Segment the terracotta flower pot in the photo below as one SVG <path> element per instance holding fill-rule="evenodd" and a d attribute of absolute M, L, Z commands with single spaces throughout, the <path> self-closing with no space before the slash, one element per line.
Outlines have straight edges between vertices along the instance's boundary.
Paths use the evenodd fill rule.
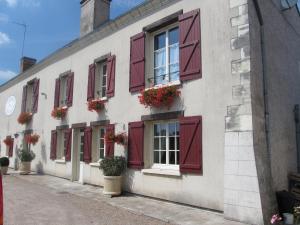
<path fill-rule="evenodd" d="M 121 193 L 122 180 L 122 176 L 104 176 L 104 187 L 103 194 L 107 195 L 116 196 L 120 195 Z"/>
<path fill-rule="evenodd" d="M 4 175 L 6 175 L 8 170 L 8 167 L 1 167 L 1 173 Z"/>
<path fill-rule="evenodd" d="M 31 162 L 20 162 L 20 166 L 19 171 L 20 169 L 20 174 L 25 175 L 29 174 L 31 171 Z"/>

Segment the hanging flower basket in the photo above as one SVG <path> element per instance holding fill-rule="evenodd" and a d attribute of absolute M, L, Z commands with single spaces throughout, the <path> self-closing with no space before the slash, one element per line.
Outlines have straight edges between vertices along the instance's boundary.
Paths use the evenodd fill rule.
<path fill-rule="evenodd" d="M 153 107 L 158 108 L 165 107 L 170 108 L 174 102 L 175 98 L 180 96 L 180 92 L 176 86 L 164 86 L 162 87 L 157 88 L 153 88 L 146 90 L 142 90 L 139 96 L 138 97 L 141 104 L 145 105 L 145 107 Z"/>
<path fill-rule="evenodd" d="M 66 116 L 68 109 L 67 107 L 56 107 L 58 108 L 54 108 L 51 113 L 51 116 L 56 119 L 62 119 Z"/>
<path fill-rule="evenodd" d="M 88 101 L 87 106 L 88 104 L 88 110 L 90 111 L 94 111 L 99 113 L 100 111 L 104 109 L 105 103 L 105 101 L 98 99 L 94 99 L 96 100 L 92 100 Z"/>
<path fill-rule="evenodd" d="M 25 139 L 26 143 L 35 145 L 38 141 L 40 137 L 40 136 L 36 134 L 31 134 L 33 135 L 29 134 L 27 135 L 26 135 Z"/>
<path fill-rule="evenodd" d="M 7 138 L 2 141 L 4 142 L 6 146 L 11 147 L 13 144 L 13 139 L 10 137 L 5 137 Z"/>
<path fill-rule="evenodd" d="M 114 135 L 116 134 L 111 133 L 107 133 L 105 136 L 105 142 L 113 142 L 118 144 L 121 145 L 125 146 L 127 143 L 127 137 L 126 133 L 121 133 Z"/>
<path fill-rule="evenodd" d="M 27 112 L 23 112 L 19 115 L 18 119 L 18 123 L 24 125 L 22 124 L 26 124 L 30 122 L 32 118 L 32 113 Z"/>

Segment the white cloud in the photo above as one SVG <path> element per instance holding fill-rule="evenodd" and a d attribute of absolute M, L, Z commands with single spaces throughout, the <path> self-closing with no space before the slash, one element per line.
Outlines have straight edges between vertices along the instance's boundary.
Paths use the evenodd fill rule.
<path fill-rule="evenodd" d="M 0 32 L 0 46 L 5 44 L 9 44 L 11 41 L 11 40 L 7 34 Z"/>
<path fill-rule="evenodd" d="M 17 74 L 14 72 L 10 70 L 0 70 L 0 80 L 2 81 L 6 81 L 16 76 Z"/>
<path fill-rule="evenodd" d="M 39 7 L 40 5 L 40 0 L 0 0 L 0 2 L 4 2 L 8 5 L 7 6 L 12 8 L 15 7 L 19 6 L 26 7 Z"/>
<path fill-rule="evenodd" d="M 6 2 L 9 7 L 15 7 L 17 4 L 17 0 L 1 0 L 5 2 Z"/>

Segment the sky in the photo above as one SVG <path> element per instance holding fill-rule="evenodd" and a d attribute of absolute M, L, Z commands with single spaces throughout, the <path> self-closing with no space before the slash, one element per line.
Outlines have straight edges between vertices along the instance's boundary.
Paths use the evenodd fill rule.
<path fill-rule="evenodd" d="M 56 50 L 62 47 L 71 41 L 79 37 L 80 21 L 80 0 L 0 0 L 0 85 L 4 83 L 15 76 L 19 73 L 19 62 L 22 55 L 22 47 L 24 31 L 24 27 L 17 24 L 27 24 L 27 29 L 24 50 L 24 56 L 35 58 L 39 61 L 46 57 Z M 111 7 L 111 17 L 112 19 L 124 13 L 135 6 L 140 4 L 145 0 L 112 0 Z"/>

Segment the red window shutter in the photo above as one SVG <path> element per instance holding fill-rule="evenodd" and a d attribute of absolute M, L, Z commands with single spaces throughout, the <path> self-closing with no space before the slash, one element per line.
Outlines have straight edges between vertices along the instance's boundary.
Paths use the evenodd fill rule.
<path fill-rule="evenodd" d="M 130 83 L 129 88 L 130 92 L 136 92 L 141 90 L 145 88 L 145 33 L 143 32 L 131 37 L 130 56 Z"/>
<path fill-rule="evenodd" d="M 84 134 L 84 156 L 83 156 L 85 164 L 86 163 L 90 163 L 92 158 L 91 150 L 92 148 L 92 129 L 91 127 L 87 127 L 86 129 L 85 127 Z"/>
<path fill-rule="evenodd" d="M 26 108 L 27 94 L 27 85 L 26 85 L 24 86 L 23 87 L 22 102 L 21 108 L 21 112 L 26 112 Z"/>
<path fill-rule="evenodd" d="M 138 169 L 142 169 L 144 165 L 144 158 L 143 154 L 144 148 L 144 123 L 142 122 L 131 122 L 133 123 L 129 123 L 128 140 L 128 166 L 129 168 Z"/>
<path fill-rule="evenodd" d="M 195 173 L 202 174 L 202 116 L 195 116 L 193 117 L 184 117 L 180 119 L 180 172 Z"/>
<path fill-rule="evenodd" d="M 57 132 L 58 131 L 55 130 L 51 131 L 51 145 L 50 158 L 51 160 L 55 160 L 56 159 L 57 145 Z"/>
<path fill-rule="evenodd" d="M 73 94 L 74 78 L 74 74 L 72 71 L 67 78 L 67 106 L 70 107 L 72 106 L 73 102 Z"/>
<path fill-rule="evenodd" d="M 114 142 L 112 141 L 106 141 L 105 146 L 105 156 L 108 157 L 113 157 L 114 155 Z M 115 126 L 114 124 L 110 124 L 106 126 L 106 132 L 107 134 L 110 133 L 114 134 L 115 132 Z"/>
<path fill-rule="evenodd" d="M 110 56 L 107 60 L 107 81 L 108 79 L 107 88 L 107 97 L 112 97 L 114 96 L 115 88 L 115 78 L 116 60 L 116 56 L 114 55 L 112 56 Z"/>
<path fill-rule="evenodd" d="M 59 107 L 60 93 L 60 80 L 58 77 L 55 82 L 55 87 L 54 102 L 54 108 L 55 108 Z"/>
<path fill-rule="evenodd" d="M 179 18 L 179 31 L 180 35 L 179 39 L 180 51 L 180 78 L 182 81 L 196 79 L 202 77 L 202 73 L 201 69 L 202 65 L 201 58 L 201 39 L 200 16 L 200 9 L 180 15 Z"/>
<path fill-rule="evenodd" d="M 33 88 L 33 93 L 32 100 L 33 104 L 32 105 L 32 113 L 37 113 L 38 108 L 39 92 L 39 87 L 40 81 L 41 80 L 37 79 L 34 81 Z"/>
<path fill-rule="evenodd" d="M 66 137 L 67 141 L 66 146 L 66 151 L 65 160 L 67 161 L 71 161 L 71 155 L 72 139 L 72 130 L 71 128 L 66 131 L 65 132 Z"/>
<path fill-rule="evenodd" d="M 9 146 L 9 150 L 8 155 L 9 157 L 13 157 L 13 153 L 14 143 L 14 138 L 12 138 L 12 144 L 13 145 Z"/>
<path fill-rule="evenodd" d="M 88 81 L 87 94 L 87 99 L 88 101 L 94 99 L 95 95 L 95 72 L 96 66 L 95 64 L 91 64 L 92 65 L 89 65 Z"/>

